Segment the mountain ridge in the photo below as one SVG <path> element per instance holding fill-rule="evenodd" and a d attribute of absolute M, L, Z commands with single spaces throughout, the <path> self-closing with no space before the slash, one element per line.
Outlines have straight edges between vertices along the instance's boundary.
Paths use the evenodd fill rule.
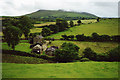
<path fill-rule="evenodd" d="M 29 14 L 25 14 L 28 16 L 32 18 L 49 18 L 56 17 L 54 18 L 58 17 L 56 18 L 62 18 L 66 17 L 67 18 L 72 17 L 76 18 L 75 17 L 79 18 L 77 17 L 81 18 L 85 17 L 83 18 L 97 18 L 97 16 L 93 14 L 86 12 L 80 12 L 72 11 L 58 10 L 38 10 Z"/>

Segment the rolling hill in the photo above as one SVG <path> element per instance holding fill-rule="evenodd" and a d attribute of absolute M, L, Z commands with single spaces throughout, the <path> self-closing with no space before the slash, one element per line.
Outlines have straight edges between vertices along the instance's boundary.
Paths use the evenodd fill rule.
<path fill-rule="evenodd" d="M 84 18 L 82 17 L 87 18 L 94 18 L 98 17 L 94 15 L 89 13 L 83 12 L 76 12 L 70 11 L 56 10 L 39 10 L 37 11 L 26 15 L 32 18 L 45 18 L 49 19 L 58 18 L 72 18 L 70 17 L 75 18 Z"/>

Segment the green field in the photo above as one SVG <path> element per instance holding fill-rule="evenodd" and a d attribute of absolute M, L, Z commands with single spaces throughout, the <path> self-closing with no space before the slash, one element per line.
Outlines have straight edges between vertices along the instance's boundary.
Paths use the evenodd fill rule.
<path fill-rule="evenodd" d="M 98 21 L 95 19 L 91 19 L 89 20 L 81 20 L 82 23 L 86 24 L 90 23 L 94 23 Z M 74 24 L 78 24 L 77 21 L 79 20 L 73 20 Z M 67 22 L 70 23 L 70 21 Z"/>
<path fill-rule="evenodd" d="M 16 46 L 15 47 L 16 52 L 17 51 L 30 52 L 31 52 L 31 51 L 30 47 L 29 49 L 30 45 L 29 43 L 20 43 Z M 7 43 L 2 43 L 2 49 L 7 50 L 13 50 L 9 47 L 8 47 Z"/>
<path fill-rule="evenodd" d="M 118 78 L 118 62 L 77 62 L 73 63 L 60 63 L 44 64 L 23 64 L 7 63 L 3 63 L 2 66 L 3 76 L 1 77 L 6 78 Z"/>
<path fill-rule="evenodd" d="M 40 33 L 42 30 L 42 28 L 32 28 L 34 29 L 30 29 L 30 33 Z"/>
<path fill-rule="evenodd" d="M 34 24 L 34 27 L 46 26 L 47 25 L 48 26 L 52 24 L 55 24 L 55 22 L 44 22 L 46 23 L 38 24 Z"/>
<path fill-rule="evenodd" d="M 55 24 L 55 22 L 44 22 L 46 23 L 38 24 L 34 24 L 34 26 L 35 28 L 30 29 L 30 33 L 40 33 L 42 30 L 42 28 L 38 28 L 36 27 L 46 26 L 47 25 L 48 26 L 52 24 Z M 96 21 L 96 19 L 92 19 L 90 20 L 82 20 L 81 19 L 82 23 L 86 24 L 91 23 L 95 23 Z M 74 24 L 78 24 L 77 21 L 79 20 L 73 20 Z M 68 23 L 70 22 L 69 20 Z M 23 36 L 22 35 L 22 37 L 23 37 Z"/>
<path fill-rule="evenodd" d="M 73 41 L 69 41 L 55 40 L 57 41 L 52 41 L 52 43 L 48 46 L 56 46 L 61 47 L 59 46 L 63 44 L 61 43 L 68 42 L 73 43 L 78 46 L 80 47 L 79 53 L 80 51 L 81 55 L 83 51 L 86 47 L 89 47 L 97 53 L 103 53 L 107 52 L 112 49 L 118 46 L 118 43 L 112 42 L 87 42 Z"/>
<path fill-rule="evenodd" d="M 114 35 L 118 35 L 118 19 L 108 19 L 104 20 L 101 20 L 101 21 L 97 23 L 87 24 L 82 24 L 79 26 L 77 26 L 70 28 L 67 30 L 63 32 L 60 32 L 56 34 L 54 34 L 50 36 L 48 36 L 56 39 L 60 39 L 62 34 L 63 36 L 64 34 L 68 35 L 72 35 L 83 34 L 87 36 L 91 36 L 92 33 L 95 32 L 99 34 L 100 35 L 105 35 L 103 34 L 107 35 L 111 35 L 109 36 Z"/>

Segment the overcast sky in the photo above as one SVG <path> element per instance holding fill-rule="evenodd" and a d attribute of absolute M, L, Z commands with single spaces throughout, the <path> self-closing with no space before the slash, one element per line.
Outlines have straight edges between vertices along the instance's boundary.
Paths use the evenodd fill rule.
<path fill-rule="evenodd" d="M 120 0 L 0 0 L 0 16 L 18 16 L 34 12 L 41 9 L 50 10 L 56 10 L 61 9 L 69 11 L 85 12 L 88 12 L 96 15 L 100 17 L 118 17 L 118 1 Z"/>

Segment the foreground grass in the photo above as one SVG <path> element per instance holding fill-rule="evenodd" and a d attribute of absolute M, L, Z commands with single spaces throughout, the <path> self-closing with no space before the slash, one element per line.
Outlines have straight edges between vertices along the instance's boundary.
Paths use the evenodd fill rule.
<path fill-rule="evenodd" d="M 50 36 L 48 36 L 56 39 L 60 39 L 62 34 L 63 36 L 64 34 L 69 35 L 74 35 L 83 34 L 87 36 L 91 36 L 92 33 L 95 32 L 99 34 L 100 35 L 104 35 L 104 34 L 112 36 L 110 35 L 118 35 L 118 19 L 107 19 L 105 20 L 101 20 L 101 21 L 97 23 L 87 24 L 83 24 L 79 26 L 75 26 L 71 28 L 70 28 L 67 30 L 63 32 L 60 32 L 56 34 L 54 34 Z"/>
<path fill-rule="evenodd" d="M 77 62 L 73 63 L 63 63 L 41 64 L 23 64 L 7 63 L 3 63 L 2 66 L 3 76 L 1 77 L 6 78 L 118 78 L 118 62 Z"/>

